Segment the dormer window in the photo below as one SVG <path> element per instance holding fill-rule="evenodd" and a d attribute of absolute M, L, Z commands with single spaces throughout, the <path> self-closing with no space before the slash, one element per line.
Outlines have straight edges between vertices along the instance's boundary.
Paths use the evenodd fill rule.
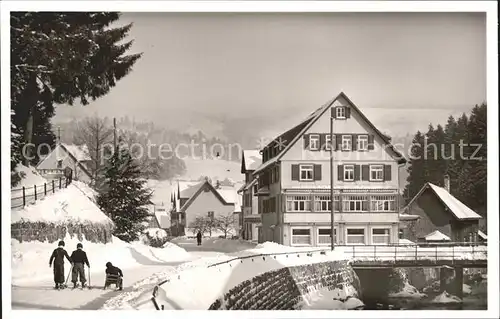
<path fill-rule="evenodd" d="M 309 137 L 309 146 L 310 150 L 319 150 L 320 146 L 320 140 L 319 135 L 315 134 L 311 134 Z"/>
<path fill-rule="evenodd" d="M 346 117 L 346 111 L 345 107 L 337 107 L 336 110 L 336 118 L 345 119 Z"/>

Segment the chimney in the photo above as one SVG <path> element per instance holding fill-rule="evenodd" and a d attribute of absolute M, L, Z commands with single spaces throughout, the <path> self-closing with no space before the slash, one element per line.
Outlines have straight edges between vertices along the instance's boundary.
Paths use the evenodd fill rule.
<path fill-rule="evenodd" d="M 448 191 L 446 192 L 450 193 L 450 178 L 448 174 L 445 174 L 444 179 L 444 188 Z"/>

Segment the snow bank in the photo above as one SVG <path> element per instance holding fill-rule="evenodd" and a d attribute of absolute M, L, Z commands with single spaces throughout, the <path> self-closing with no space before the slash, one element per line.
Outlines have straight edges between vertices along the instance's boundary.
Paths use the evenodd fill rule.
<path fill-rule="evenodd" d="M 460 298 L 457 297 L 447 293 L 445 290 L 444 292 L 437 296 L 431 301 L 434 303 L 439 303 L 444 304 L 455 303 L 459 303 L 461 302 Z"/>
<path fill-rule="evenodd" d="M 463 285 L 463 293 L 466 294 L 471 294 L 472 290 L 470 285 L 464 284 Z"/>
<path fill-rule="evenodd" d="M 100 272 L 104 271 L 106 262 L 110 262 L 122 269 L 137 267 L 146 264 L 154 264 L 186 260 L 190 259 L 189 253 L 177 246 L 173 245 L 163 248 L 155 248 L 146 246 L 139 243 L 126 243 L 113 236 L 112 242 L 107 244 L 97 243 L 93 243 L 85 240 L 81 241 L 88 256 L 92 272 Z M 19 284 L 52 278 L 52 271 L 48 266 L 50 256 L 57 245 L 53 243 L 35 241 L 22 243 L 12 238 L 11 242 L 12 252 L 12 280 L 13 284 Z M 65 244 L 65 248 L 70 256 L 76 246 L 79 241 L 76 236 L 72 238 L 68 235 L 64 238 Z M 65 271 L 67 276 L 70 270 L 70 264 L 66 263 Z"/>
<path fill-rule="evenodd" d="M 305 251 L 299 253 L 293 253 L 280 255 L 243 258 L 237 258 L 225 255 L 218 258 L 220 262 L 227 261 L 209 268 L 203 267 L 197 267 L 180 272 L 170 278 L 169 281 L 160 286 L 158 300 L 169 300 L 182 309 L 208 309 L 214 301 L 226 292 L 244 281 L 265 273 L 287 267 L 326 262 L 337 260 L 346 260 L 341 252 L 329 251 L 324 254 L 318 252 L 310 254 Z M 273 244 L 265 243 L 257 249 L 252 249 L 237 253 L 235 257 L 241 257 L 253 255 L 257 253 L 280 253 L 285 252 L 285 247 L 280 245 L 272 248 Z M 298 252 L 293 247 L 289 252 Z M 180 295 L 178 291 L 184 291 Z"/>
<path fill-rule="evenodd" d="M 326 288 L 323 288 L 308 294 L 302 301 L 298 303 L 298 308 L 302 310 L 355 310 L 364 308 L 364 303 L 360 300 L 352 295 L 352 293 L 343 289 L 337 289 L 329 290 Z"/>
<path fill-rule="evenodd" d="M 148 228 L 144 230 L 144 233 L 148 235 L 149 237 L 159 239 L 163 239 L 168 237 L 168 236 L 167 232 L 163 229 L 159 228 Z"/>
<path fill-rule="evenodd" d="M 403 287 L 399 292 L 391 293 L 389 295 L 390 298 L 411 298 L 418 299 L 426 297 L 427 295 L 423 293 L 421 293 L 413 286 L 406 281 Z"/>
<path fill-rule="evenodd" d="M 92 191 L 86 184 L 75 181 L 67 187 L 57 192 L 38 201 L 33 205 L 28 206 L 16 211 L 12 211 L 11 218 L 11 223 L 22 222 L 40 222 L 60 224 L 63 223 L 94 223 L 109 224 L 113 222 L 106 216 L 93 201 L 92 195 Z"/>

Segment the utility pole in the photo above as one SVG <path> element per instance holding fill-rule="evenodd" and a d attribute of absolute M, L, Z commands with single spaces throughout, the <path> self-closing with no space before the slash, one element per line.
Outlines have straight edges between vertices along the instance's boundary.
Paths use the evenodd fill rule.
<path fill-rule="evenodd" d="M 331 221 L 331 248 L 332 252 L 334 250 L 335 240 L 334 217 L 334 167 L 333 154 L 334 156 L 333 149 L 334 145 L 333 144 L 334 139 L 333 128 L 334 119 L 331 115 L 330 122 L 330 177 L 330 189 Z"/>
<path fill-rule="evenodd" d="M 62 143 L 61 142 L 61 130 L 59 125 L 58 127 L 58 144 Z"/>

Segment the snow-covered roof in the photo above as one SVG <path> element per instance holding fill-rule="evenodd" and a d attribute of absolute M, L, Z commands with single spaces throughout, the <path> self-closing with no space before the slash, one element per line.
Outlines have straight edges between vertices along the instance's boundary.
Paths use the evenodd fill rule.
<path fill-rule="evenodd" d="M 409 245 L 416 244 L 408 239 L 401 238 L 403 239 L 399 239 L 398 243 L 404 245 Z"/>
<path fill-rule="evenodd" d="M 405 221 L 410 220 L 414 220 L 420 218 L 420 216 L 419 215 L 405 214 L 400 214 L 399 217 L 400 220 Z"/>
<path fill-rule="evenodd" d="M 431 183 L 428 183 L 431 188 L 440 199 L 449 209 L 453 213 L 457 219 L 481 219 L 482 217 L 453 196 L 445 189 L 441 187 L 435 185 Z"/>
<path fill-rule="evenodd" d="M 486 240 L 487 240 L 487 235 L 483 232 L 480 230 L 478 230 L 478 235 L 481 239 Z"/>
<path fill-rule="evenodd" d="M 257 169 L 262 162 L 262 157 L 259 150 L 243 150 L 243 155 L 244 167 L 242 168 L 244 171 L 253 170 Z"/>
<path fill-rule="evenodd" d="M 437 230 L 429 234 L 424 237 L 426 241 L 451 241 L 450 237 L 449 237 Z"/>
<path fill-rule="evenodd" d="M 88 150 L 88 149 L 87 145 L 80 145 L 68 144 L 62 143 L 62 144 L 67 150 L 69 152 L 79 161 L 86 161 L 91 160 Z"/>
<path fill-rule="evenodd" d="M 186 185 L 184 189 L 181 188 L 180 191 L 180 198 L 188 198 L 192 197 L 205 182 L 204 181 L 202 182 L 197 182 L 196 184 Z"/>

